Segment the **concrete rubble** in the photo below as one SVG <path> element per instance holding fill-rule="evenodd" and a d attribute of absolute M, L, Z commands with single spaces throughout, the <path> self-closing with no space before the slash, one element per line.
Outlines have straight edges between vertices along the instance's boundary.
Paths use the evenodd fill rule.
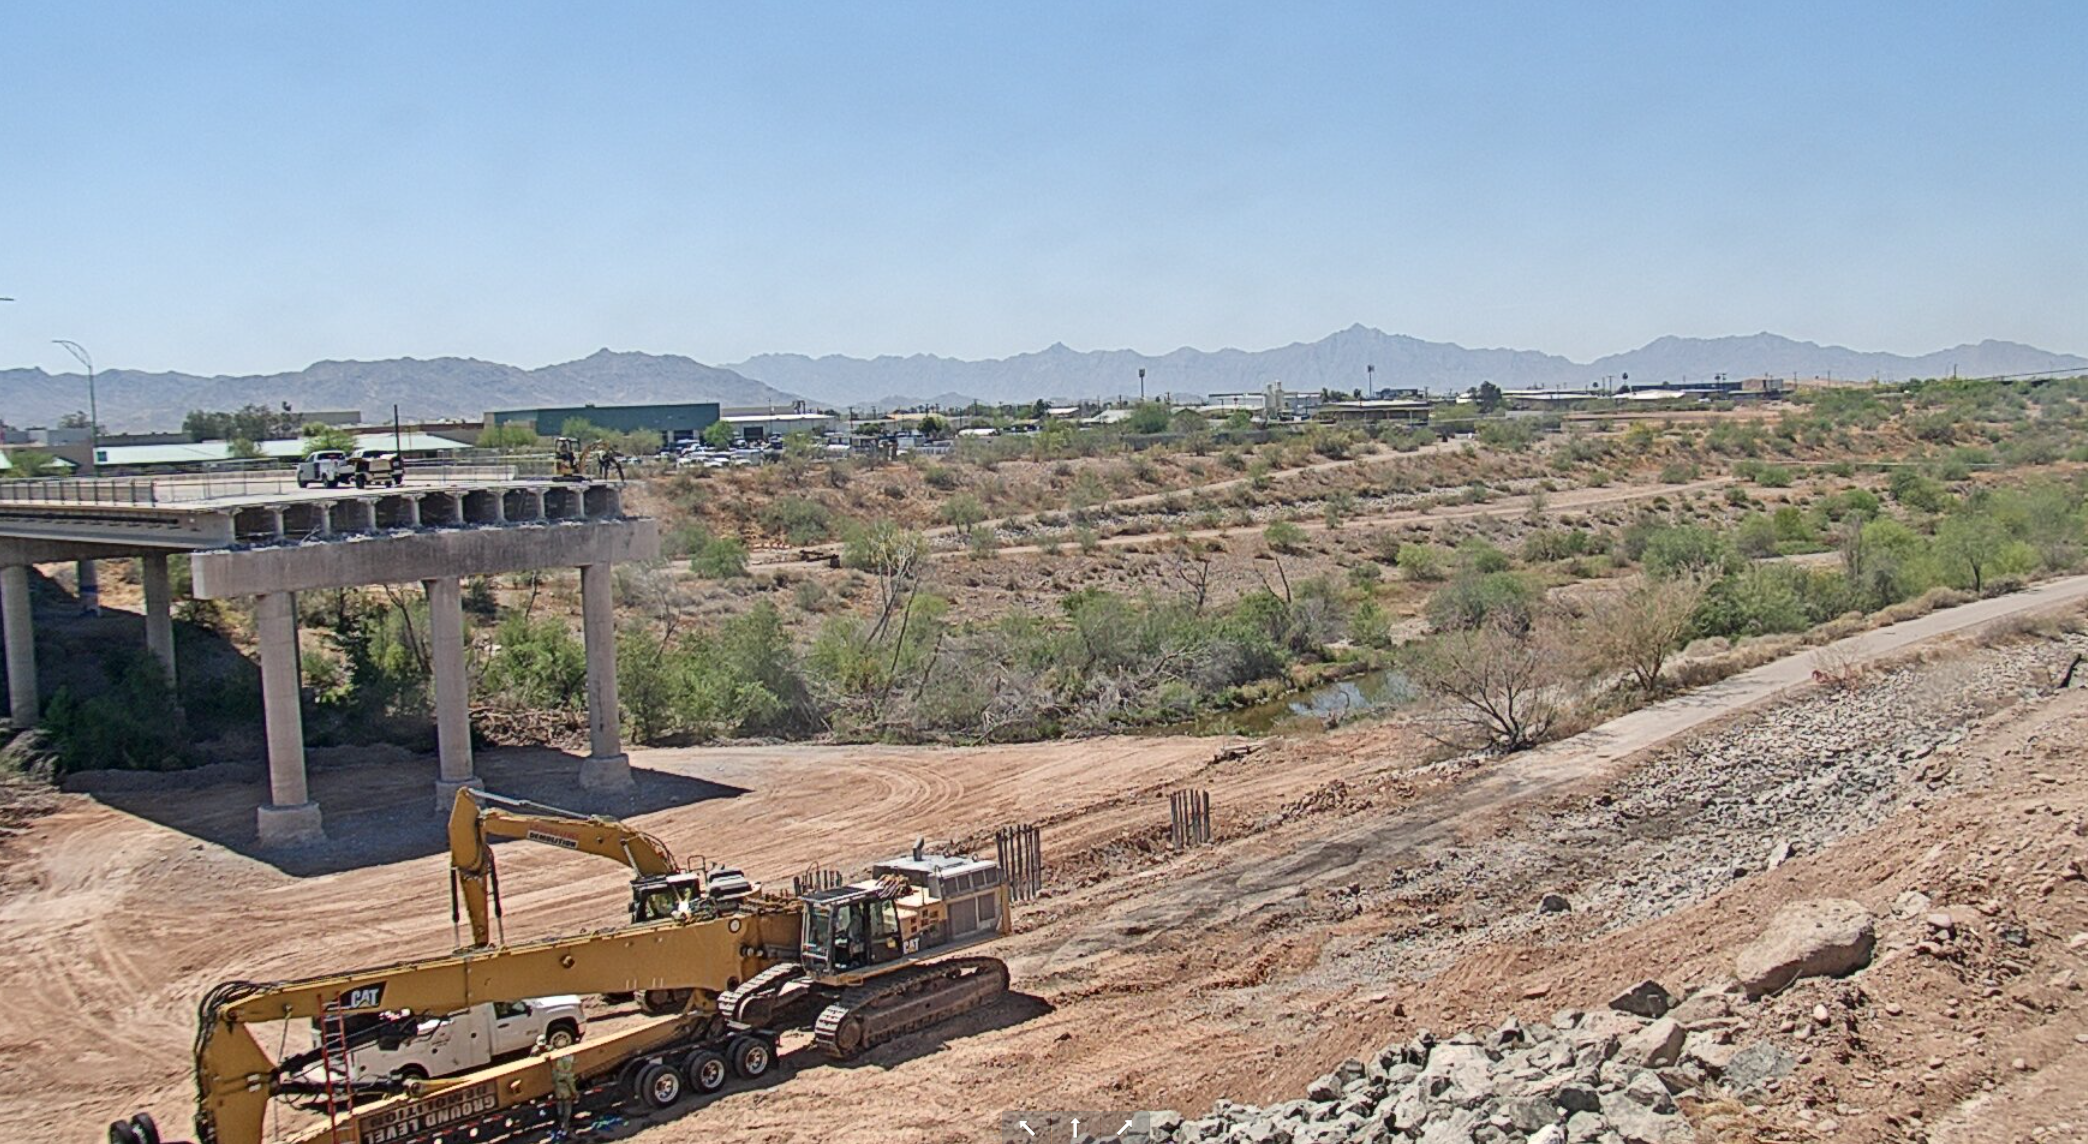
<path fill-rule="evenodd" d="M 1487 1033 L 1462 1033 L 1440 1041 L 1424 1030 L 1408 1041 L 1387 1046 L 1367 1060 L 1350 1059 L 1308 1084 L 1303 1098 L 1259 1108 L 1221 1100 L 1199 1119 L 1168 1112 L 1149 1114 L 1146 1144 L 1334 1144 L 1340 1142 L 1439 1144 L 1693 1144 L 1697 1136 L 1677 1101 L 1744 1091 L 1791 1073 L 1793 1057 L 1764 1040 L 1734 1046 L 1729 1011 L 1739 991 L 1725 985 L 1701 990 L 1673 1009 L 1694 1015 L 1688 1024 L 1668 1014 L 1652 1018 L 1618 1009 L 1585 1013 L 1566 1009 L 1547 1022 L 1524 1024 L 1512 1018 Z M 1641 1007 L 1651 996 L 1670 997 L 1657 983 L 1645 982 L 1618 999 Z"/>

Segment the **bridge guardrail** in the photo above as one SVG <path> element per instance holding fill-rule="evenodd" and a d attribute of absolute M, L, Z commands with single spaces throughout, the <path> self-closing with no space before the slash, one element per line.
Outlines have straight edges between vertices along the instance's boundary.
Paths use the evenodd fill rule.
<path fill-rule="evenodd" d="M 172 506 L 251 497 L 297 493 L 296 462 L 258 460 L 215 463 L 189 472 L 144 475 L 0 479 L 0 504 L 87 506 L 101 505 Z M 547 478 L 555 474 L 555 457 L 544 453 L 504 453 L 488 450 L 464 455 L 406 461 L 407 484 L 484 484 Z"/>

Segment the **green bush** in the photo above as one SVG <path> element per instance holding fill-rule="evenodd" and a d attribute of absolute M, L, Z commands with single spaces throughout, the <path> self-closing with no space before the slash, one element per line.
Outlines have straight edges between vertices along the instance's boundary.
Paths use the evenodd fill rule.
<path fill-rule="evenodd" d="M 748 551 L 744 542 L 733 536 L 720 536 L 707 539 L 690 558 L 689 567 L 694 574 L 707 579 L 735 579 L 747 575 Z"/>
<path fill-rule="evenodd" d="M 1736 570 L 1742 562 L 1726 536 L 1700 526 L 1680 525 L 1657 528 L 1645 539 L 1642 556 L 1648 574 L 1661 578 L 1690 574 L 1717 574 Z"/>
<path fill-rule="evenodd" d="M 1489 622 L 1499 622 L 1514 630 L 1528 630 L 1533 609 L 1542 593 L 1527 578 L 1512 572 L 1499 571 L 1488 573 L 1467 571 L 1432 593 L 1425 610 L 1431 627 L 1439 631 L 1475 629 Z"/>
<path fill-rule="evenodd" d="M 1512 561 L 1508 554 L 1493 544 L 1481 538 L 1474 537 L 1463 542 L 1458 549 L 1458 558 L 1462 567 L 1469 572 L 1480 574 L 1502 573 L 1511 567 Z"/>
<path fill-rule="evenodd" d="M 1692 635 L 1698 637 L 1739 637 L 1806 630 L 1856 607 L 1845 578 L 1836 572 L 1810 569 L 1787 563 L 1753 565 L 1739 574 L 1723 578 L 1709 587 L 1692 621 Z"/>
<path fill-rule="evenodd" d="M 169 770 L 189 765 L 185 725 L 158 660 L 141 649 L 109 648 L 102 655 L 103 668 L 111 683 L 101 693 L 81 696 L 62 686 L 46 706 L 41 725 L 59 774 L 92 769 Z"/>
<path fill-rule="evenodd" d="M 1295 552 L 1305 542 L 1305 531 L 1298 525 L 1288 520 L 1277 520 L 1272 522 L 1264 529 L 1263 536 L 1265 542 L 1270 549 L 1277 552 L 1288 554 Z"/>
<path fill-rule="evenodd" d="M 1441 549 L 1431 545 L 1419 543 L 1409 543 L 1401 546 L 1398 550 L 1396 561 L 1401 572 L 1407 579 L 1419 582 L 1431 582 L 1443 580 L 1447 574 L 1447 562 Z"/>
<path fill-rule="evenodd" d="M 487 693 L 513 706 L 529 709 L 575 708 L 584 705 L 586 668 L 584 647 L 563 621 L 555 618 L 533 620 L 518 611 L 505 616 L 496 631 L 496 646 L 486 664 L 481 681 Z"/>
<path fill-rule="evenodd" d="M 1658 478 L 1660 483 L 1672 485 L 1689 483 L 1698 479 L 1701 471 L 1697 464 L 1678 462 L 1666 465 L 1660 470 Z"/>
<path fill-rule="evenodd" d="M 1909 508 L 1926 512 L 1942 512 L 1948 507 L 1949 495 L 1941 484 L 1904 465 L 1894 471 L 1888 481 L 1888 489 L 1894 501 Z"/>
<path fill-rule="evenodd" d="M 1601 541 L 1583 529 L 1537 529 L 1524 538 L 1521 551 L 1522 559 L 1528 564 L 1568 559 L 1592 554 L 1601 550 Z"/>
<path fill-rule="evenodd" d="M 782 497 L 764 506 L 757 517 L 768 532 L 780 534 L 791 544 L 800 545 L 817 543 L 833 535 L 832 513 L 822 503 L 799 497 Z"/>

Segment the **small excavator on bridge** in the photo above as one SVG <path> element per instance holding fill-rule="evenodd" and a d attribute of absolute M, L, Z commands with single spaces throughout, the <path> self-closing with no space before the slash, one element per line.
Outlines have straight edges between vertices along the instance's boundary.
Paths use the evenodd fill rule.
<path fill-rule="evenodd" d="M 425 1144 L 437 1140 L 501 1139 L 542 1124 L 559 1062 L 569 1060 L 588 1107 L 670 1108 L 691 1089 L 706 1094 L 769 1071 L 782 1032 L 807 1028 L 825 1053 L 839 1059 L 1000 999 L 1009 984 L 1006 965 L 993 957 L 948 955 L 996 940 L 1010 931 L 1009 893 L 998 862 L 926 853 L 917 845 L 911 854 L 874 864 L 865 880 L 799 897 L 750 891 L 705 916 L 689 912 L 618 929 L 504 946 L 463 948 L 447 956 L 295 981 L 224 983 L 200 1004 L 194 1051 L 197 1144 L 261 1144 L 274 1102 L 287 1100 L 313 1126 L 279 1136 L 293 1144 Z M 558 994 L 624 993 L 685 990 L 683 1010 L 561 1048 L 438 1079 L 357 1078 L 349 1062 L 351 1028 L 411 1029 L 410 1016 L 450 1014 L 479 1004 Z M 315 1047 L 276 1060 L 264 1050 L 256 1025 L 310 1021 Z M 162 1144 L 152 1116 L 143 1112 L 108 1127 L 110 1144 Z"/>

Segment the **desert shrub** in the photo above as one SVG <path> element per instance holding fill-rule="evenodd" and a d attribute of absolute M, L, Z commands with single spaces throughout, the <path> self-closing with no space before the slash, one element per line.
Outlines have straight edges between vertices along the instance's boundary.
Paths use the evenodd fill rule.
<path fill-rule="evenodd" d="M 496 630 L 496 645 L 481 675 L 485 693 L 509 705 L 530 709 L 579 707 L 584 701 L 586 668 L 584 647 L 562 620 L 554 618 L 533 619 L 519 612 L 510 612 Z"/>
<path fill-rule="evenodd" d="M 159 661 L 141 648 L 111 647 L 102 651 L 102 665 L 109 685 L 96 694 L 78 694 L 68 687 L 61 687 L 46 705 L 41 725 L 57 773 L 66 774 L 91 769 L 170 770 L 188 765 L 184 722 Z"/>
<path fill-rule="evenodd" d="M 1468 572 L 1482 575 L 1503 572 L 1511 567 L 1512 561 L 1508 554 L 1482 538 L 1474 537 L 1461 543 L 1457 551 L 1460 565 Z"/>
<path fill-rule="evenodd" d="M 1784 564 L 1762 564 L 1716 582 L 1708 588 L 1694 616 L 1691 629 L 1693 637 L 1734 637 L 1803 631 L 1849 610 L 1852 602 L 1845 578 L 1838 573 Z"/>
<path fill-rule="evenodd" d="M 1305 532 L 1299 525 L 1287 520 L 1272 521 L 1263 531 L 1264 542 L 1274 551 L 1289 554 L 1298 550 L 1305 541 Z"/>
<path fill-rule="evenodd" d="M 960 477 L 952 468 L 937 464 L 932 464 L 923 470 L 923 481 L 932 488 L 942 491 L 952 491 L 960 485 Z M 1071 470 L 1069 466 L 1061 462 L 1058 468 Z"/>
<path fill-rule="evenodd" d="M 744 542 L 733 536 L 708 537 L 690 557 L 689 566 L 693 573 L 706 579 L 735 579 L 747 575 L 748 551 Z"/>
<path fill-rule="evenodd" d="M 812 544 L 829 538 L 833 533 L 832 514 L 826 506 L 816 501 L 799 497 L 781 497 L 770 502 L 759 511 L 758 518 L 765 529 L 772 533 L 782 535 L 790 544 Z"/>
<path fill-rule="evenodd" d="M 1536 428 L 1526 419 L 1514 418 L 1510 419 L 1489 419 L 1480 424 L 1476 436 L 1481 443 L 1491 448 L 1512 452 L 1526 451 L 1535 442 L 1537 435 Z"/>
<path fill-rule="evenodd" d="M 1399 547 L 1397 555 L 1397 566 L 1407 579 L 1420 582 L 1431 582 L 1443 580 L 1447 574 L 1448 561 L 1441 549 L 1428 544 L 1410 543 Z"/>
<path fill-rule="evenodd" d="M 1777 555 L 1778 550 L 1775 524 L 1768 515 L 1754 512 L 1741 520 L 1733 529 L 1731 538 L 1733 546 L 1741 556 L 1751 559 L 1759 559 Z"/>
<path fill-rule="evenodd" d="M 1663 466 L 1659 473 L 1658 478 L 1661 484 L 1684 484 L 1697 480 L 1702 472 L 1694 462 L 1675 462 Z"/>
<path fill-rule="evenodd" d="M 1941 484 L 1909 467 L 1901 467 L 1894 471 L 1888 481 L 1888 489 L 1894 501 L 1909 508 L 1925 512 L 1940 512 L 1948 507 L 1949 496 Z"/>
<path fill-rule="evenodd" d="M 1671 525 L 1654 529 L 1644 540 L 1641 556 L 1648 574 L 1658 578 L 1686 575 L 1713 575 L 1737 569 L 1741 562 L 1730 541 L 1724 536 L 1710 529 L 1694 525 Z"/>
<path fill-rule="evenodd" d="M 1505 571 L 1486 573 L 1466 571 L 1433 592 L 1426 606 L 1426 616 L 1431 627 L 1439 631 L 1472 629 L 1488 623 L 1498 623 L 1514 629 L 1527 628 L 1535 605 L 1542 593 L 1525 576 Z"/>
<path fill-rule="evenodd" d="M 1524 539 L 1521 551 L 1522 558 L 1527 564 L 1568 559 L 1591 554 L 1600 550 L 1601 546 L 1599 539 L 1582 529 L 1539 529 L 1528 534 Z"/>

